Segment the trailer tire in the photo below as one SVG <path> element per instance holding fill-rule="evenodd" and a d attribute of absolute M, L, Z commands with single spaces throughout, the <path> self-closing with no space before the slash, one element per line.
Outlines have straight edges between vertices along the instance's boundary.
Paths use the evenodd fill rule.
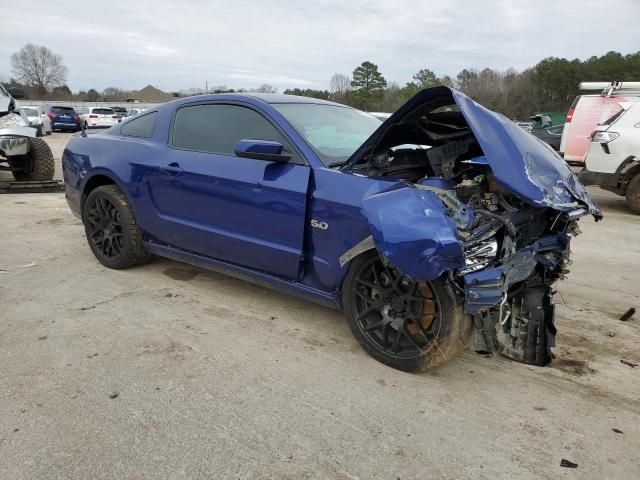
<path fill-rule="evenodd" d="M 46 142 L 40 138 L 32 138 L 30 141 L 30 152 L 25 156 L 21 158 L 25 159 L 21 162 L 11 162 L 12 167 L 27 167 L 23 170 L 16 170 L 12 172 L 16 181 L 48 181 L 53 179 L 55 168 L 54 158 L 50 148 Z"/>
<path fill-rule="evenodd" d="M 633 177 L 627 186 L 626 193 L 626 200 L 629 207 L 635 214 L 640 214 L 640 173 Z"/>

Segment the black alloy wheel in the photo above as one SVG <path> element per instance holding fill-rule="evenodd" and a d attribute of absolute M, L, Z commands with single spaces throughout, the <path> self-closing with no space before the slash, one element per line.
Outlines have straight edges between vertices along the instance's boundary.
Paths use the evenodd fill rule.
<path fill-rule="evenodd" d="M 110 268 L 121 269 L 141 264 L 149 260 L 150 255 L 143 245 L 143 236 L 137 225 L 133 212 L 125 195 L 114 185 L 103 185 L 91 191 L 83 207 L 83 220 L 87 240 L 92 251 L 97 259 L 104 265 Z"/>
<path fill-rule="evenodd" d="M 89 224 L 88 227 L 89 233 L 88 240 L 93 243 L 94 248 L 104 257 L 110 259 L 115 259 L 121 254 L 124 246 L 124 235 L 118 209 L 107 197 L 95 197 L 90 204 L 84 206 L 87 210 L 86 218 Z"/>
<path fill-rule="evenodd" d="M 464 316 L 455 310 L 455 297 L 444 280 L 439 279 L 429 282 L 415 282 L 387 264 L 376 253 L 354 260 L 343 285 L 343 301 L 345 313 L 352 331 L 365 350 L 380 361 L 395 368 L 410 371 L 438 364 L 454 355 L 462 346 L 460 339 L 463 329 Z"/>

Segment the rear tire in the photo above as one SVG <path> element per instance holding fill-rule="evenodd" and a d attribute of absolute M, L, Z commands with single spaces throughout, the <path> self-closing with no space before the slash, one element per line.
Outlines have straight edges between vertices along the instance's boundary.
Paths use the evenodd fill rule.
<path fill-rule="evenodd" d="M 626 190 L 626 200 L 629 207 L 635 214 L 640 214 L 640 173 L 633 177 L 629 183 Z"/>
<path fill-rule="evenodd" d="M 30 150 L 28 154 L 21 158 L 22 162 L 11 162 L 11 167 L 20 167 L 25 168 L 22 170 L 12 172 L 16 181 L 48 181 L 53 179 L 55 168 L 55 162 L 50 148 L 46 142 L 40 138 L 32 138 L 30 141 Z"/>
<path fill-rule="evenodd" d="M 352 332 L 363 348 L 377 360 L 391 367 L 406 371 L 422 370 L 442 364 L 457 354 L 466 345 L 471 329 L 470 317 L 464 315 L 461 306 L 456 304 L 455 295 L 444 277 L 428 282 L 404 282 L 401 274 L 390 267 L 385 267 L 377 252 L 368 252 L 354 259 L 343 282 L 342 295 L 344 312 Z M 397 311 L 405 312 L 398 315 Z"/>
<path fill-rule="evenodd" d="M 150 260 L 151 255 L 143 246 L 143 238 L 130 205 L 126 197 L 116 185 L 106 185 L 94 189 L 89 195 L 83 208 L 83 221 L 87 240 L 94 255 L 104 266 L 114 269 L 123 269 L 142 264 Z"/>

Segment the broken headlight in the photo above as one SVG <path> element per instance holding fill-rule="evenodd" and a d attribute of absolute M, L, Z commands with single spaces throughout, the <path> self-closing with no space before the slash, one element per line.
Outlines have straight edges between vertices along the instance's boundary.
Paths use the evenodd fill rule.
<path fill-rule="evenodd" d="M 459 271 L 463 275 L 483 269 L 490 265 L 493 262 L 495 262 L 498 251 L 498 244 L 496 239 L 493 237 L 490 239 L 477 243 L 470 247 L 465 249 L 465 267 Z"/>

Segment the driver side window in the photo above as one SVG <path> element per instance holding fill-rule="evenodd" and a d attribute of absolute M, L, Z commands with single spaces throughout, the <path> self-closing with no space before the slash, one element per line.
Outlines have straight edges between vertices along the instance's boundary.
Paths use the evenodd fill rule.
<path fill-rule="evenodd" d="M 235 156 L 234 149 L 236 143 L 242 139 L 266 140 L 279 142 L 284 145 L 284 150 L 293 155 L 294 163 L 298 163 L 298 157 L 288 142 L 283 136 L 267 119 L 257 112 L 249 108 L 237 105 L 219 104 L 206 104 L 183 107 L 176 112 L 171 135 L 171 145 L 176 148 L 195 151 Z"/>

